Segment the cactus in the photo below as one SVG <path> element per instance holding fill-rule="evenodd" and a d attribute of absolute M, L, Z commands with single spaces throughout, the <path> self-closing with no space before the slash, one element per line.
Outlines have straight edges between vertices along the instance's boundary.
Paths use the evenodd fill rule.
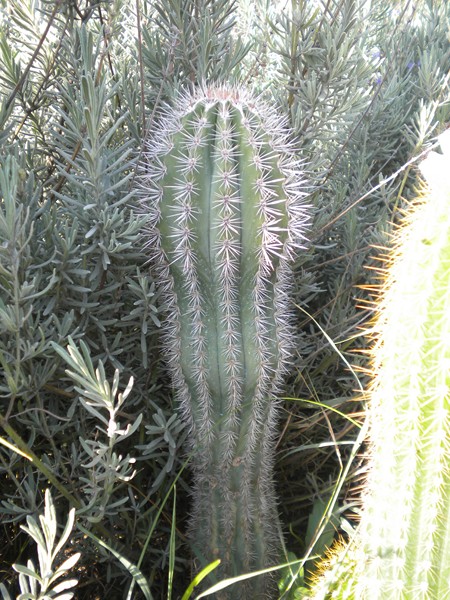
<path fill-rule="evenodd" d="M 378 326 L 379 338 L 373 349 L 375 374 L 369 409 L 372 451 L 362 515 L 355 538 L 345 550 L 330 557 L 330 568 L 319 580 L 312 595 L 313 599 L 398 600 L 441 600 L 450 598 L 450 177 L 450 129 L 440 139 L 443 154 L 431 153 L 421 166 L 430 184 L 418 206 L 409 213 L 405 226 L 399 230 L 397 249 L 388 261 L 388 273 L 380 303 Z"/>
<path fill-rule="evenodd" d="M 307 219 L 301 163 L 295 157 L 285 125 L 272 108 L 242 89 L 208 86 L 179 98 L 174 108 L 167 108 L 147 148 L 143 181 L 144 207 L 151 215 L 147 242 L 159 265 L 160 276 L 164 280 L 168 310 L 165 326 L 168 361 L 183 416 L 189 425 L 194 479 L 191 537 L 195 556 L 203 563 L 221 558 L 221 576 L 231 576 L 270 566 L 278 557 L 277 511 L 272 479 L 276 405 L 274 401 L 291 351 L 287 298 L 289 264 L 304 235 Z M 229 598 L 252 597 L 249 591 L 263 595 L 269 583 L 260 576 L 245 585 L 233 586 Z"/>

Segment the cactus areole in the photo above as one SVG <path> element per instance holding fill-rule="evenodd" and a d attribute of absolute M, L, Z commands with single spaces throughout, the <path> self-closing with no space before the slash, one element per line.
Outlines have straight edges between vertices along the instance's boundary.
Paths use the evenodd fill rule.
<path fill-rule="evenodd" d="M 291 350 L 287 296 L 290 261 L 303 238 L 306 221 L 302 167 L 294 154 L 283 122 L 270 107 L 244 90 L 208 86 L 178 99 L 175 106 L 165 111 L 147 148 L 143 181 L 145 210 L 151 214 L 148 243 L 164 283 L 168 308 L 165 325 L 168 362 L 183 415 L 189 425 L 194 481 L 191 533 L 193 550 L 200 566 L 220 557 L 223 577 L 268 567 L 278 558 L 277 511 L 272 479 L 273 443 L 276 421 L 275 399 Z M 268 584 L 259 576 L 243 586 L 232 586 L 229 598 L 248 597 L 249 590 L 264 593 Z"/>

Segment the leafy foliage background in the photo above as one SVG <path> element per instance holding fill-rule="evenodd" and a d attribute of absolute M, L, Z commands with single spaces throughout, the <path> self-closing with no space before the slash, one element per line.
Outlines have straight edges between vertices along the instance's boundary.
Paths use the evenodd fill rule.
<path fill-rule="evenodd" d="M 150 137 L 160 107 L 180 90 L 209 80 L 249 86 L 276 105 L 287 118 L 309 180 L 313 221 L 308 248 L 297 257 L 292 305 L 298 331 L 297 344 L 280 419 L 277 478 L 286 548 L 302 557 L 356 437 L 358 428 L 344 414 L 360 415 L 356 380 L 344 361 L 357 366 L 362 387 L 371 373 L 364 354 L 370 341 L 370 319 L 380 271 L 373 270 L 389 241 L 389 233 L 415 188 L 414 162 L 450 122 L 450 8 L 445 1 L 294 0 L 290 2 L 207 0 L 118 0 L 91 2 L 83 0 L 0 0 L 0 519 L 0 579 L 12 589 L 19 588 L 11 565 L 34 557 L 35 547 L 20 525 L 43 510 L 45 489 L 51 486 L 57 514 L 63 524 L 72 507 L 77 515 L 69 546 L 82 554 L 75 568 L 78 598 L 126 598 L 131 581 L 129 569 L 112 553 L 94 541 L 98 538 L 142 570 L 155 599 L 181 595 L 191 578 L 184 530 L 188 511 L 189 474 L 182 446 L 186 433 L 176 413 L 158 342 L 163 309 L 145 250 L 145 213 L 140 205 L 137 180 L 144 142 Z M 363 467 L 360 459 L 354 461 L 331 519 L 332 525 L 351 527 L 352 512 Z M 334 534 L 332 526 L 319 541 L 316 551 Z"/>

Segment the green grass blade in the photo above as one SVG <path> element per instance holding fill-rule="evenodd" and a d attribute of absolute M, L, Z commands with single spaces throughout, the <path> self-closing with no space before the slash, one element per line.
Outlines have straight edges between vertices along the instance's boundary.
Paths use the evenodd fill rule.
<path fill-rule="evenodd" d="M 143 593 L 146 600 L 153 600 L 149 585 L 145 577 L 137 566 L 132 563 L 118 552 L 79 524 L 77 526 L 80 531 L 92 539 L 97 544 L 107 550 L 116 557 L 132 576 L 133 580 L 140 588 Z"/>
<path fill-rule="evenodd" d="M 230 586 L 242 581 L 273 572 L 279 570 L 288 568 L 294 565 L 299 565 L 303 566 L 305 559 L 303 558 L 269 568 L 241 575 L 236 577 L 224 579 L 206 590 L 195 598 L 195 600 L 199 600 L 205 597 L 223 590 Z M 202 580 L 208 573 L 203 574 L 206 569 L 210 568 L 209 573 L 220 562 L 219 560 L 210 564 L 202 571 L 197 576 L 191 584 L 191 587 L 200 575 L 203 575 Z M 187 600 L 189 596 L 185 597 L 186 593 L 181 600 Z M 215 565 L 211 569 L 211 565 Z M 309 558 L 315 558 L 314 556 Z"/>
<path fill-rule="evenodd" d="M 191 596 L 193 592 L 195 587 L 200 584 L 203 579 L 210 573 L 219 566 L 220 562 L 221 562 L 219 558 L 208 565 L 198 573 L 192 581 L 182 597 L 182 600 L 188 600 Z M 204 595 L 201 595 L 196 598 L 200 598 Z"/>
<path fill-rule="evenodd" d="M 151 528 L 148 533 L 147 538 L 141 552 L 137 565 L 138 569 L 142 563 L 152 536 L 158 522 L 161 514 L 172 492 L 175 488 L 177 482 L 188 463 L 190 459 L 190 456 L 187 458 L 169 489 L 160 506 Z M 126 599 L 127 600 L 133 600 L 131 595 L 135 584 L 135 580 L 133 579 L 130 585 Z"/>
<path fill-rule="evenodd" d="M 171 532 L 170 536 L 169 555 L 169 563 L 168 586 L 168 592 L 167 596 L 168 600 L 171 600 L 172 596 L 173 577 L 174 573 L 175 559 L 176 537 L 175 539 L 176 529 L 176 486 L 174 486 L 174 494 L 172 516 Z"/>

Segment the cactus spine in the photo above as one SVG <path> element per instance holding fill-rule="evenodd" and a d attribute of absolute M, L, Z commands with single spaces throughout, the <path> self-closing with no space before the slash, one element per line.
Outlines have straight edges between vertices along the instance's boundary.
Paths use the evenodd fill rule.
<path fill-rule="evenodd" d="M 316 600 L 327 598 L 365 600 L 441 600 L 450 598 L 450 176 L 450 129 L 440 140 L 444 154 L 431 153 L 421 167 L 430 184 L 424 200 L 408 217 L 409 222 L 399 233 L 397 249 L 392 258 L 381 302 L 378 326 L 379 340 L 374 350 L 375 376 L 369 411 L 371 422 L 372 454 L 362 518 L 354 543 L 342 553 L 331 559 L 332 567 L 319 582 L 312 597 Z"/>
<path fill-rule="evenodd" d="M 288 264 L 303 235 L 306 222 L 301 164 L 295 158 L 283 123 L 269 107 L 243 90 L 207 87 L 180 98 L 173 109 L 167 109 L 148 147 L 144 180 L 144 205 L 151 215 L 148 247 L 155 249 L 165 286 L 168 309 L 166 344 L 173 379 L 183 413 L 189 425 L 194 475 L 193 505 L 191 529 L 194 552 L 203 561 L 222 560 L 222 576 L 230 576 L 269 566 L 277 556 L 277 513 L 272 478 L 272 443 L 276 421 L 274 399 L 291 349 L 286 299 Z M 250 590 L 263 592 L 267 583 L 258 578 L 251 579 Z M 252 597 L 242 586 L 228 597 Z"/>

